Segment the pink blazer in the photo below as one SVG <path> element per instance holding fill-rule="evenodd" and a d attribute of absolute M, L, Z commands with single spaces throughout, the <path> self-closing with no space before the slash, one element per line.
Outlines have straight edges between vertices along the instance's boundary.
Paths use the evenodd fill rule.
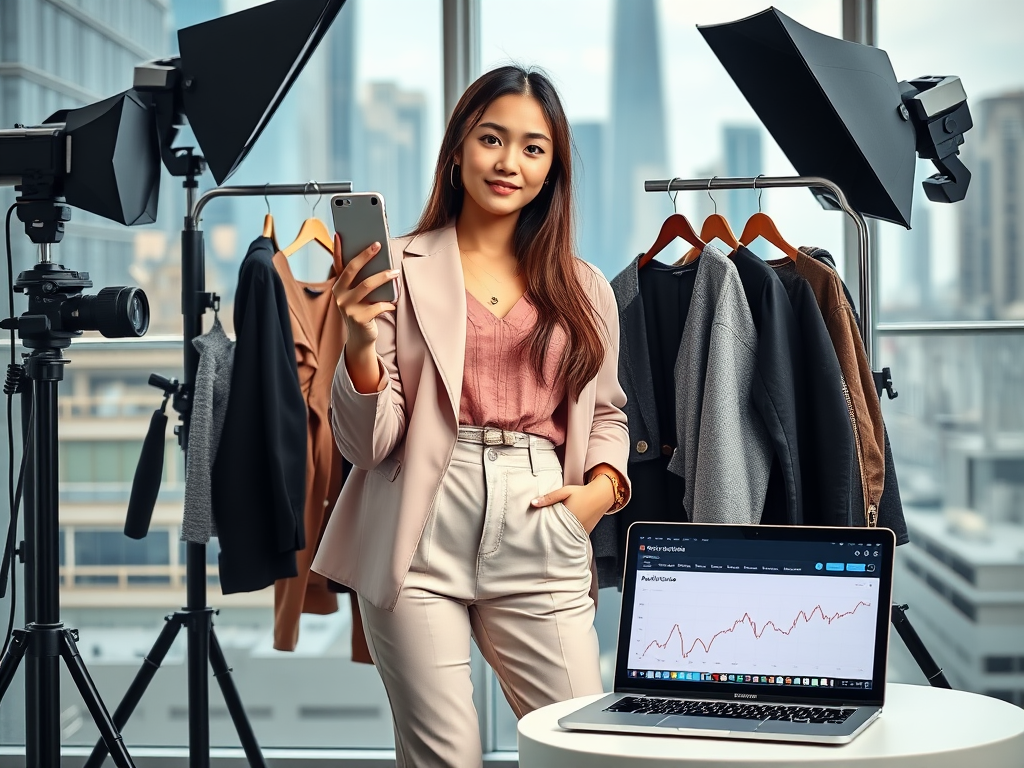
<path fill-rule="evenodd" d="M 311 570 L 348 586 L 374 605 L 392 611 L 456 444 L 465 352 L 467 304 L 454 225 L 414 237 L 391 240 L 391 252 L 402 270 L 396 312 L 379 315 L 377 349 L 384 376 L 379 392 L 362 395 L 355 390 L 342 355 L 333 380 L 331 424 L 341 453 L 354 465 L 326 527 Z M 625 479 L 628 445 L 624 392 L 618 383 L 618 313 L 611 287 L 597 269 L 579 260 L 582 281 L 609 331 L 608 353 L 597 377 L 585 386 L 578 401 L 569 401 L 563 468 L 565 484 L 583 484 L 586 471 L 600 463 L 611 464 Z"/>

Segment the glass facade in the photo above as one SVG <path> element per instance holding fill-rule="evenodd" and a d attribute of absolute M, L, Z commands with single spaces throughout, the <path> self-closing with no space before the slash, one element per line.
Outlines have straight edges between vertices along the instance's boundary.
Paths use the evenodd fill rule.
<path fill-rule="evenodd" d="M 1024 407 L 1024 331 L 997 335 L 928 329 L 935 322 L 1024 319 L 1024 217 L 1019 180 L 1024 174 L 1024 48 L 1020 44 L 1024 10 L 991 0 L 980 0 L 966 18 L 950 0 L 878 3 L 878 44 L 889 52 L 898 79 L 948 71 L 962 76 L 975 120 L 962 154 L 975 177 L 967 200 L 953 207 L 930 203 L 917 188 L 911 231 L 880 223 L 875 251 L 880 329 L 877 364 L 891 368 L 900 397 L 882 402 L 912 541 L 897 554 L 896 598 L 912 605 L 911 620 L 954 686 L 1024 703 Z M 694 4 L 675 0 L 487 0 L 479 5 L 480 64 L 485 70 L 509 61 L 545 68 L 563 97 L 574 134 L 578 251 L 611 278 L 650 244 L 674 204 L 666 195 L 643 192 L 643 179 L 794 173 L 695 27 L 735 19 L 764 9 L 754 0 Z M 147 383 L 149 372 L 181 377 L 179 231 L 183 205 L 181 185 L 164 174 L 158 222 L 130 230 L 75 209 L 56 260 L 89 271 L 95 285 L 143 286 L 154 310 L 149 340 L 135 342 L 76 341 L 60 389 L 60 557 L 63 621 L 81 631 L 83 656 L 112 711 L 165 623 L 164 616 L 185 603 L 185 551 L 180 534 L 185 465 L 169 425 L 161 488 L 148 537 L 137 542 L 123 536 L 124 515 L 143 437 L 162 395 Z M 349 0 L 258 144 L 229 184 L 347 180 L 386 197 L 393 236 L 413 228 L 427 193 L 443 128 L 441 3 L 436 0 Z M 273 590 L 225 596 L 219 592 L 216 539 L 207 547 L 209 596 L 219 637 L 261 747 L 384 750 L 393 748 L 389 703 L 374 668 L 351 661 L 352 616 L 344 595 L 336 614 L 304 616 L 296 652 L 273 650 Z M 57 109 L 80 106 L 129 87 L 134 64 L 176 51 L 176 29 L 258 4 L 257 0 L 0 0 L 0 126 L 38 123 Z M 758 207 L 771 214 L 789 241 L 828 248 L 844 270 L 843 214 L 823 211 L 805 190 L 680 194 L 674 205 L 696 222 L 716 208 L 737 227 Z M 220 317 L 230 332 L 237 269 L 267 210 L 263 198 L 216 199 L 205 211 L 207 287 L 222 296 Z M 185 643 L 182 632 L 124 733 L 128 745 L 180 747 L 188 743 Z M 493 753 L 516 749 L 515 719 L 493 676 L 477 654 L 472 663 L 484 744 Z M 311 189 L 306 197 L 269 199 L 282 246 L 311 213 L 327 220 L 327 202 Z M 822 33 L 842 36 L 841 1 L 779 0 L 780 10 Z M 69 678 L 64 680 L 65 745 L 89 747 L 98 735 Z M 600 593 L 597 622 L 606 684 L 610 683 L 619 594 L 607 588 Z M 23 679 L 19 674 L 0 710 L 0 745 L 24 744 Z M 218 748 L 239 743 L 218 688 L 211 682 L 211 741 Z M 967 45 L 936 46 L 936 34 L 921 32 L 921 18 L 956 18 Z M 924 684 L 923 676 L 897 638 L 892 641 L 890 679 Z M 324 273 L 330 256 L 307 246 L 291 260 L 300 279 Z M 14 228 L 15 271 L 35 259 L 26 237 Z M 11 205 L 14 191 L 0 186 L 0 205 Z M 776 258 L 771 246 L 757 246 L 760 256 Z M 935 172 L 921 162 L 919 178 Z"/>

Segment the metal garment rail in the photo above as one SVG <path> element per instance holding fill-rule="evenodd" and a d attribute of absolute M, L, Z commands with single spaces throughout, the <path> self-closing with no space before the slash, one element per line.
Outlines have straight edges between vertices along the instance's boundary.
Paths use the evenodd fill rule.
<path fill-rule="evenodd" d="M 348 193 L 352 191 L 352 182 L 341 182 L 320 184 L 312 181 L 301 184 L 270 184 L 262 186 L 237 186 L 217 187 L 209 190 L 194 200 L 188 200 L 190 210 L 185 219 L 185 232 L 197 234 L 202 239 L 199 229 L 202 211 L 209 202 L 218 197 L 275 196 Z M 202 318 L 208 308 L 212 308 L 212 302 L 202 301 L 201 297 L 206 296 L 202 253 L 193 255 L 192 264 L 183 264 L 183 286 L 196 287 L 196 296 L 183 298 L 183 308 L 190 307 L 191 311 L 184 311 L 184 363 L 185 381 L 191 388 L 198 365 L 198 353 L 191 341 L 203 333 Z M 206 609 L 206 545 L 189 543 L 186 549 L 186 581 L 189 608 L 195 610 Z M 182 418 L 186 435 L 182 447 L 187 453 L 187 435 L 189 416 L 186 412 Z M 193 273 L 190 280 L 185 279 L 189 271 Z"/>
<path fill-rule="evenodd" d="M 212 199 L 219 197 L 308 195 L 312 194 L 337 194 L 348 193 L 353 191 L 351 182 L 320 183 L 311 181 L 303 184 L 270 184 L 263 186 L 239 186 L 219 187 L 209 190 L 198 198 L 193 205 L 186 224 L 187 229 L 198 229 L 202 210 Z"/>
<path fill-rule="evenodd" d="M 207 604 L 207 548 L 205 544 L 188 542 L 186 546 L 186 606 L 165 617 L 165 625 L 113 716 L 114 723 L 121 733 L 181 629 L 186 629 L 189 751 L 189 768 L 211 768 L 209 681 L 211 670 L 218 683 L 250 768 L 263 768 L 267 766 L 215 632 L 212 619 L 216 611 Z M 186 191 L 186 213 L 182 235 L 181 263 L 182 267 L 183 377 L 174 394 L 174 407 L 181 419 L 179 438 L 181 448 L 187 455 L 192 391 L 200 355 L 191 342 L 203 332 L 203 317 L 207 310 L 218 306 L 219 298 L 206 290 L 203 234 L 198 228 L 203 207 L 214 198 L 235 196 L 332 194 L 352 192 L 351 182 L 215 187 L 196 199 L 196 174 L 190 174 L 183 185 Z M 101 768 L 107 753 L 106 744 L 101 739 L 92 752 L 84 768 Z"/>
<path fill-rule="evenodd" d="M 672 179 L 645 181 L 645 192 L 708 191 L 719 189 L 813 188 L 822 188 L 830 191 L 841 209 L 851 218 L 857 230 L 859 278 L 860 328 L 868 362 L 872 370 L 876 370 L 874 351 L 875 347 L 874 308 L 872 290 L 869 234 L 867 224 L 862 215 L 851 207 L 842 189 L 833 182 L 823 177 L 807 176 L 777 177 L 760 176 L 756 177 L 717 177 L 710 179 Z"/>
<path fill-rule="evenodd" d="M 198 366 L 198 352 L 191 341 L 203 332 L 203 314 L 214 305 L 214 296 L 205 292 L 205 273 L 201 232 L 198 228 L 204 206 L 217 197 L 234 197 L 273 196 L 346 193 L 352 191 L 352 182 L 325 183 L 307 182 L 300 184 L 284 184 L 257 186 L 230 186 L 211 189 L 194 200 L 190 195 L 183 236 L 183 301 L 184 373 L 186 385 L 191 389 Z M 210 619 L 203 625 L 197 622 L 190 625 L 188 665 L 189 673 L 190 755 L 195 767 L 208 764 L 209 740 L 209 708 L 208 679 L 211 649 L 220 654 Z M 207 602 L 206 544 L 188 543 L 186 547 L 186 565 L 187 613 L 203 612 L 212 619 Z M 183 432 L 182 448 L 187 454 L 189 414 L 187 410 L 182 414 Z M 252 739 L 247 754 L 251 764 L 256 740 Z M 195 290 L 192 296 L 184 295 L 186 286 Z M 195 764 L 197 747 L 203 754 Z"/>

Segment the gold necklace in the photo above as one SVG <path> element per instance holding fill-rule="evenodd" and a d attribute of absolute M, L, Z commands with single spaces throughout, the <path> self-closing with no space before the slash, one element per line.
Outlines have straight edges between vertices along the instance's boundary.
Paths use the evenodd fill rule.
<path fill-rule="evenodd" d="M 481 266 L 476 264 L 470 255 L 466 252 L 460 249 L 460 253 L 476 266 L 480 266 L 481 269 L 498 284 L 503 286 L 505 283 L 497 278 L 487 270 Z M 499 299 L 492 293 L 490 300 L 491 305 L 496 305 L 499 303 Z M 482 282 L 476 272 L 472 267 L 470 270 L 474 277 L 478 282 Z"/>

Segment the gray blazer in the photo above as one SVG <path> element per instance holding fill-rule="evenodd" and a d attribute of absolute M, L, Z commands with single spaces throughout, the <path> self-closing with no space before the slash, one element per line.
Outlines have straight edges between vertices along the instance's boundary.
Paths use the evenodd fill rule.
<path fill-rule="evenodd" d="M 674 371 L 676 391 L 674 404 L 656 404 L 651 379 L 644 314 L 640 302 L 637 259 L 611 283 L 622 315 L 622 354 L 620 358 L 620 379 L 627 396 L 626 413 L 630 432 L 631 462 L 655 458 L 656 451 L 638 451 L 638 447 L 661 445 L 657 430 L 657 407 L 676 407 L 676 447 L 667 468 L 685 480 L 684 507 L 691 522 L 758 523 L 762 513 L 772 457 L 770 436 L 752 401 L 751 390 L 757 362 L 757 334 L 735 265 L 715 247 L 707 246 L 699 258 L 693 298 L 685 323 Z"/>
<path fill-rule="evenodd" d="M 181 540 L 193 543 L 205 543 L 216 534 L 212 512 L 211 475 L 227 411 L 234 357 L 234 342 L 228 339 L 218 318 L 209 331 L 192 341 L 200 356 L 195 381 L 189 429 L 184 506 Z"/>

